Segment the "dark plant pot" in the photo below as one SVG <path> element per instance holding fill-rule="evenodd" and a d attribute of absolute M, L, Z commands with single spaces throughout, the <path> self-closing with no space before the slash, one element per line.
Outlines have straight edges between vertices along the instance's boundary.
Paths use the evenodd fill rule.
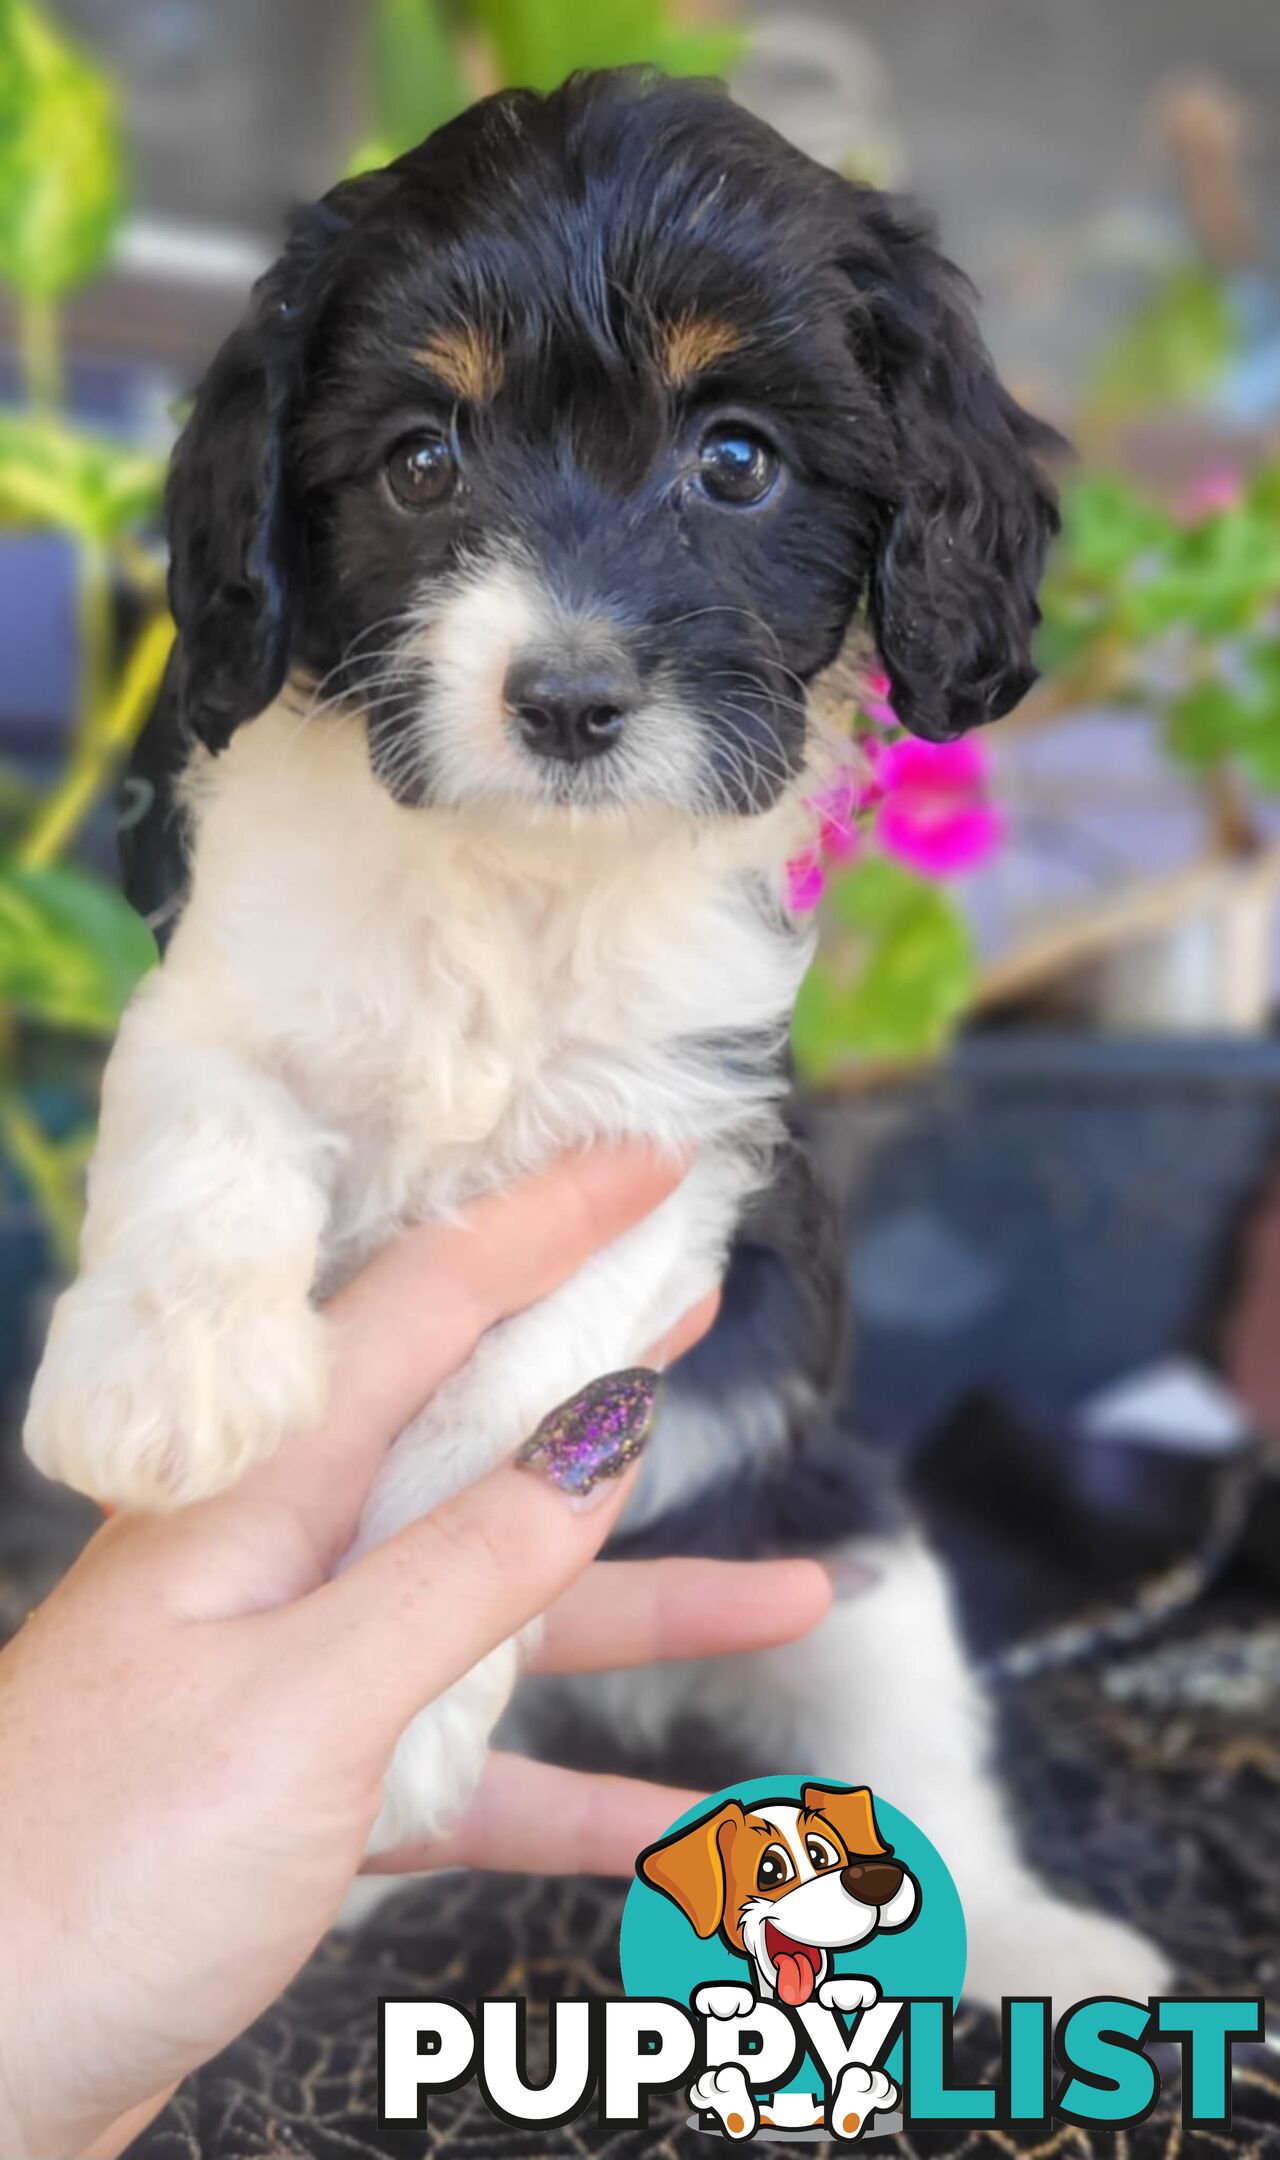
<path fill-rule="evenodd" d="M 1027 1034 L 972 1037 L 920 1079 L 842 1100 L 825 1098 L 814 1111 L 824 1162 L 847 1192 L 855 1351 L 852 1421 L 859 1434 L 887 1447 L 910 1447 L 977 1392 L 997 1395 L 1023 1418 L 1060 1427 L 1083 1400 L 1135 1368 L 1186 1349 L 1211 1355 L 1239 1229 L 1280 1136 L 1280 1043 L 1239 1037 L 1122 1039 Z"/>
<path fill-rule="evenodd" d="M 52 532 L 13 532 L 0 535 L 0 648 L 6 653 L 6 666 L 0 674 L 0 741 L 9 752 L 56 750 L 75 702 L 78 638 L 76 615 L 76 570 L 74 546 L 64 535 Z"/>
<path fill-rule="evenodd" d="M 6 1435 L 15 1428 L 20 1401 L 29 1385 L 51 1283 L 51 1270 L 47 1239 L 34 1207 L 0 1175 L 0 1359 L 0 1453 L 6 1448 Z"/>
<path fill-rule="evenodd" d="M 7 1438 L 16 1428 L 42 1344 L 50 1304 L 59 1285 L 60 1267 L 38 1207 L 13 1164 L 0 1152 L 0 1466 L 7 1455 Z M 31 1063 L 27 1076 L 27 1099 L 41 1128 L 56 1141 L 83 1130 L 95 1114 L 101 1063 L 100 1053 L 92 1046 L 52 1040 Z"/>

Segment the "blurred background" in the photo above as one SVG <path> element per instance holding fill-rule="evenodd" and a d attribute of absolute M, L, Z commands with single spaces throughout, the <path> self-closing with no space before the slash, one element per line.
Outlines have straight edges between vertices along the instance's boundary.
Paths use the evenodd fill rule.
<path fill-rule="evenodd" d="M 821 950 L 796 1019 L 796 1052 L 825 1154 L 848 1194 L 861 1349 L 854 1413 L 876 1443 L 920 1453 L 977 1392 L 1044 1426 L 1081 1432 L 1118 1386 L 1138 1393 L 1119 1421 L 1130 1437 L 1195 1426 L 1201 1447 L 1280 1430 L 1280 1279 L 1269 1302 L 1268 1184 L 1280 1056 L 1275 1043 L 1280 871 L 1280 47 L 1267 0 L 693 0 L 0 0 L 0 1401 L 4 1408 L 0 1545 L 49 1570 L 86 1517 L 38 1499 L 15 1457 L 21 1403 L 53 1288 L 72 1262 L 101 1061 L 125 997 L 154 957 L 150 934 L 115 894 L 119 778 L 169 650 L 158 498 L 182 402 L 276 246 L 285 212 L 351 168 L 383 160 L 501 81 L 554 85 L 572 66 L 643 60 L 728 76 L 738 95 L 821 159 L 922 198 L 980 290 L 989 340 L 1010 383 L 1072 438 L 1064 533 L 1049 580 L 1038 691 L 988 739 L 943 749 L 900 741 L 885 689 L 848 717 L 862 759 L 824 804 L 822 845 L 793 867 L 793 900 L 819 912 Z"/>
<path fill-rule="evenodd" d="M 501 81 L 553 86 L 571 67 L 640 60 L 728 76 L 739 96 L 822 160 L 921 197 L 981 292 L 986 330 L 1007 380 L 1072 438 L 1063 530 L 1045 597 L 1041 683 L 1021 711 L 981 740 L 941 749 L 902 741 L 883 682 L 849 716 L 851 768 L 823 800 L 821 844 L 791 867 L 793 903 L 817 913 L 820 951 L 796 1016 L 795 1051 L 817 1149 L 846 1198 L 857 1346 L 850 1429 L 899 1463 L 951 1567 L 970 1641 L 997 1693 L 1007 1776 L 1031 1850 L 1054 1876 L 1161 1937 L 1192 1989 L 1280 1991 L 1280 1889 L 1273 1836 L 1280 1793 L 1280 1050 L 1275 1029 L 1280 968 L 1280 53 L 1274 0 L 495 0 L 0 0 L 0 1639 L 64 1567 L 94 1512 L 28 1474 L 17 1447 L 24 1396 L 56 1286 L 72 1266 L 101 1065 L 123 1004 L 155 949 L 115 890 L 116 822 L 137 812 L 119 780 L 169 652 L 159 492 L 182 403 L 275 247 L 289 205 L 398 150 Z M 294 2103 L 270 2070 L 278 2041 L 231 2064 L 238 2095 L 261 2088 L 267 2124 Z M 480 1877 L 478 1922 L 444 1909 L 443 1935 L 484 1936 L 498 1892 Z M 302 2062 L 325 2018 L 323 1984 L 294 2011 Z M 1236 2095 L 1280 2136 L 1275 2074 Z M 425 1889 L 396 1950 L 427 1942 Z M 700 1775 L 697 1733 L 667 1773 Z M 374 2069 L 350 2070 L 364 2120 Z"/>

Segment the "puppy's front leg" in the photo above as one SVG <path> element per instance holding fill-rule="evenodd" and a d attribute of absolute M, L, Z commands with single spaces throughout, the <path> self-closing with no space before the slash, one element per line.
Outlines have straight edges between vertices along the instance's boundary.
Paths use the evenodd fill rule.
<path fill-rule="evenodd" d="M 653 1214 L 591 1259 L 572 1280 L 538 1304 L 487 1332 L 467 1365 L 443 1384 L 420 1417 L 398 1440 L 373 1490 L 348 1561 L 391 1535 L 511 1453 L 551 1411 L 595 1377 L 636 1363 L 686 1309 L 718 1280 L 740 1172 L 731 1160 L 700 1160 L 681 1186 Z M 507 1642 L 416 1718 L 401 1738 L 384 1784 L 384 1800 L 369 1850 L 383 1853 L 437 1831 L 464 1806 L 479 1778 L 491 1731 L 510 1694 L 518 1672 L 518 1644 Z"/>
<path fill-rule="evenodd" d="M 127 1014 L 104 1081 L 102 1130 L 90 1177 L 80 1277 L 58 1302 L 25 1427 L 26 1449 L 41 1470 L 100 1500 L 127 1507 L 168 1508 L 214 1492 L 323 1410 L 328 1376 L 323 1323 L 310 1300 L 326 1203 L 326 1143 L 286 1088 L 236 1046 L 213 1001 L 167 968 L 148 980 Z"/>
<path fill-rule="evenodd" d="M 489 1469 L 523 1442 L 546 1415 L 594 1378 L 640 1362 L 685 1310 L 717 1284 L 744 1173 L 732 1156 L 701 1158 L 678 1188 L 650 1215 L 588 1261 L 571 1280 L 533 1306 L 488 1330 L 467 1363 L 441 1385 L 424 1411 L 396 1441 L 369 1497 L 349 1559 L 381 1542 Z"/>

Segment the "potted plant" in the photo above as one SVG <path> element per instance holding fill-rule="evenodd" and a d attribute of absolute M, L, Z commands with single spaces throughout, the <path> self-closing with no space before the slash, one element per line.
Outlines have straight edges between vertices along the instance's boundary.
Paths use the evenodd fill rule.
<path fill-rule="evenodd" d="M 154 957 L 151 936 L 82 849 L 88 819 L 113 782 L 158 688 L 172 637 L 154 538 L 163 463 L 82 427 L 65 412 L 58 312 L 63 297 L 105 262 L 120 217 L 124 191 L 119 131 L 111 85 L 29 0 L 0 3 L 0 274 L 14 298 L 23 401 L 0 415 L 0 529 L 10 550 L 34 535 L 59 534 L 74 568 L 77 689 L 51 784 L 39 787 L 11 762 L 0 767 L 0 1241 L 10 1300 L 39 1265 L 70 1266 L 77 1242 L 80 1173 L 88 1150 L 99 1059 L 133 985 Z"/>

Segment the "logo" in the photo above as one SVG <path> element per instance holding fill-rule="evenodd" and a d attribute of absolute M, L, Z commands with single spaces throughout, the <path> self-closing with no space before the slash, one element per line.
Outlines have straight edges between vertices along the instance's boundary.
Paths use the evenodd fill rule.
<path fill-rule="evenodd" d="M 907 1998 L 958 2003 L 964 1976 L 965 1932 L 959 1896 L 939 1853 L 911 1820 L 867 1790 L 798 1779 L 764 1779 L 741 1785 L 679 1823 L 640 1856 L 622 1924 L 621 1967 L 628 1996 L 676 1994 L 706 2023 L 706 2064 L 687 2095 L 701 2126 L 738 2140 L 766 2132 L 819 2130 L 850 2138 L 899 2129 L 901 2046 L 893 2043 Z M 842 2021 L 856 2019 L 851 2038 Z"/>
<path fill-rule="evenodd" d="M 491 2113 L 512 2126 L 553 2129 L 592 2111 L 603 2128 L 644 2127 L 653 2094 L 683 2092 L 696 2127 L 729 2141 L 879 2138 L 903 2128 L 1122 2128 L 1144 2121 L 1160 2099 L 1156 2044 L 1181 2046 L 1184 2127 L 1229 2127 L 1232 2043 L 1264 2038 L 1261 2001 L 1096 1998 L 1056 2011 L 1047 1996 L 1005 1999 L 1001 2076 L 988 2087 L 954 2082 L 950 2025 L 964 1983 L 966 1936 L 960 1898 L 942 1857 L 912 1820 L 865 1786 L 782 1775 L 738 1784 L 686 1814 L 639 1856 L 622 1918 L 620 1953 L 625 1999 L 552 2001 L 545 2049 L 531 2062 L 528 2005 L 519 1998 L 462 2003 L 389 1999 L 380 2004 L 380 2109 L 383 2122 L 429 2121 L 430 2095 L 475 2080 Z"/>

